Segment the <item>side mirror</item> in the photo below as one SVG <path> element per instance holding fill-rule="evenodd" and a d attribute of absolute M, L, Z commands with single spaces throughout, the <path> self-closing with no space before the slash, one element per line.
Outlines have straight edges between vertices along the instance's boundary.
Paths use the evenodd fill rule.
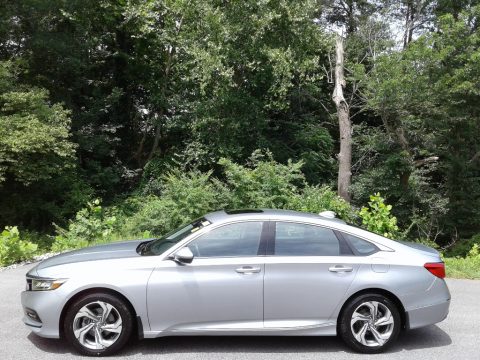
<path fill-rule="evenodd" d="M 174 254 L 173 259 L 175 261 L 182 264 L 188 264 L 192 262 L 194 257 L 194 256 L 191 250 L 187 247 L 183 247 Z"/>

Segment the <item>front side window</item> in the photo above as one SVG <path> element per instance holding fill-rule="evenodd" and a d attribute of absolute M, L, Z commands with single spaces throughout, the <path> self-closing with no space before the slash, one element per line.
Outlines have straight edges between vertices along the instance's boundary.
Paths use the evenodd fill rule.
<path fill-rule="evenodd" d="M 257 256 L 261 237 L 263 222 L 257 221 L 252 221 L 225 225 L 212 230 L 189 243 L 188 246 L 195 257 L 234 257 Z"/>
<path fill-rule="evenodd" d="M 340 243 L 333 231 L 329 229 L 318 226 L 297 223 L 277 222 L 275 232 L 275 244 L 273 254 L 279 256 L 340 256 Z"/>

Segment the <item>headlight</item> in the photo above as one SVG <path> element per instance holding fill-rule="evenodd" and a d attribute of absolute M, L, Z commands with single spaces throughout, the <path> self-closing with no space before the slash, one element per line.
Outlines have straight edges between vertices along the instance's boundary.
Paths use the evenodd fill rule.
<path fill-rule="evenodd" d="M 37 291 L 41 291 L 54 290 L 58 288 L 64 283 L 68 280 L 66 279 L 32 279 L 31 284 L 31 288 L 28 290 Z M 27 280 L 27 286 L 29 285 Z"/>

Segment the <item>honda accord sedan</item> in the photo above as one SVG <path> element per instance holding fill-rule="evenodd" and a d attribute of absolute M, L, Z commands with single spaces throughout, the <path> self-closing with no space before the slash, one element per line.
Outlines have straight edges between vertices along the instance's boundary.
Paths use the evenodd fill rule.
<path fill-rule="evenodd" d="M 26 289 L 21 296 L 25 324 L 37 335 L 49 338 L 63 338 L 82 354 L 96 356 L 110 355 L 123 347 L 131 337 L 150 338 L 166 336 L 197 335 L 340 336 L 348 346 L 359 352 L 372 353 L 383 351 L 394 342 L 401 331 L 437 323 L 445 319 L 449 311 L 450 294 L 446 284 L 444 264 L 436 250 L 422 245 L 397 242 L 346 224 L 329 211 L 319 215 L 290 211 L 264 210 L 215 211 L 157 239 L 121 242 L 91 247 L 62 254 L 43 261 L 26 274 Z"/>

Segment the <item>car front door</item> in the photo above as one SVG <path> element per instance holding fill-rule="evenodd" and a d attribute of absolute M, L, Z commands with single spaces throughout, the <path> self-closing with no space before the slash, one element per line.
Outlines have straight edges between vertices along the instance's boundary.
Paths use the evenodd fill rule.
<path fill-rule="evenodd" d="M 152 331 L 159 332 L 192 334 L 210 332 L 225 331 L 233 333 L 238 330 L 251 329 L 259 329 L 263 327 L 263 290 L 264 258 L 261 253 L 262 233 L 263 222 L 258 221 L 232 223 L 214 228 L 191 241 L 187 245 L 194 255 L 193 261 L 189 264 L 179 264 L 172 260 L 165 260 L 154 270 L 149 281 L 147 292 L 148 317 Z"/>
<path fill-rule="evenodd" d="M 291 222 L 276 222 L 272 224 L 275 241 L 269 245 L 265 262 L 264 293 L 264 322 L 265 328 L 309 328 L 330 325 L 332 314 L 354 279 L 359 265 L 355 263 L 355 258 L 343 239 L 339 239 L 331 229 L 311 224 Z"/>

